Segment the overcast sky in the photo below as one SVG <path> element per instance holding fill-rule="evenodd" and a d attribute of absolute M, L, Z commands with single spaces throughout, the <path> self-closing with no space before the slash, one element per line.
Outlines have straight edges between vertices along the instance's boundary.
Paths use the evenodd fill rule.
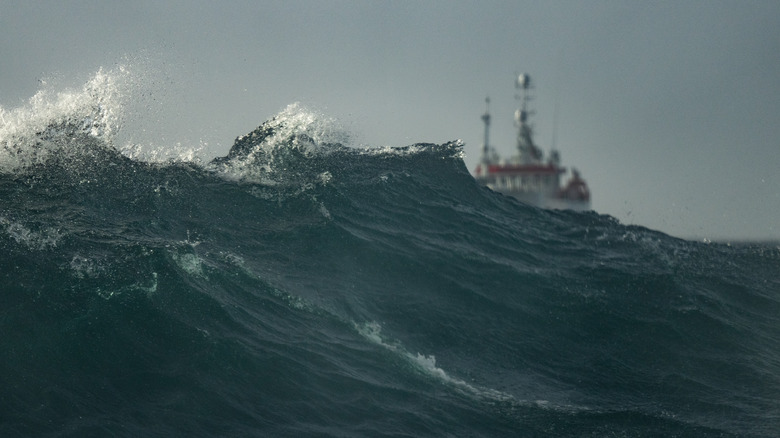
<path fill-rule="evenodd" d="M 190 145 L 207 143 L 206 156 L 224 155 L 234 141 L 296 100 L 342 122 L 355 136 L 357 144 L 403 146 L 417 142 L 465 141 L 466 165 L 472 171 L 479 155 L 485 96 L 491 96 L 492 144 L 506 156 L 514 152 L 514 74 L 527 71 L 535 82 L 534 119 L 538 143 L 548 151 L 555 131 L 564 166 L 577 166 L 591 187 L 594 209 L 626 223 L 642 225 L 681 237 L 703 239 L 780 239 L 780 1 L 444 1 L 349 1 L 209 2 L 14 1 L 0 0 L 0 106 L 7 109 L 22 105 L 40 88 L 40 80 L 77 88 L 101 67 L 109 69 L 125 62 L 141 65 L 148 71 L 145 103 L 148 113 L 127 121 L 125 135 L 142 141 Z"/>

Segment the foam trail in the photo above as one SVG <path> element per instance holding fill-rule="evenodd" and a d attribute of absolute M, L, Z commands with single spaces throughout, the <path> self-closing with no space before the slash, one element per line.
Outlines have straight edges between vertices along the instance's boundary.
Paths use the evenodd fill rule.
<path fill-rule="evenodd" d="M 492 401 L 509 402 L 519 403 L 513 396 L 493 389 L 476 387 L 458 378 L 451 376 L 444 370 L 436 365 L 436 360 L 434 355 L 425 355 L 420 353 L 414 354 L 411 353 L 398 343 L 389 343 L 384 340 L 381 335 L 381 325 L 375 322 L 369 322 L 361 325 L 355 324 L 355 328 L 362 337 L 398 355 L 419 371 L 437 380 L 462 392 L 481 399 L 488 399 Z"/>

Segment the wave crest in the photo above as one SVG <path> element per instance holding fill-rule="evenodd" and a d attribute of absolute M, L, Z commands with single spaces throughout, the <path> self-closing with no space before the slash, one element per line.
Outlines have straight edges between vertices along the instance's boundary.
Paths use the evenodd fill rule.
<path fill-rule="evenodd" d="M 116 72 L 106 72 L 102 68 L 79 90 L 68 90 L 54 94 L 50 90 L 44 89 L 40 90 L 23 106 L 9 110 L 0 107 L 0 172 L 13 173 L 26 169 L 32 166 L 44 164 L 54 157 L 68 156 L 79 153 L 85 144 L 95 145 L 96 141 L 87 142 L 71 141 L 76 138 L 97 140 L 98 145 L 110 146 L 121 125 L 122 94 L 117 84 L 116 76 L 127 73 L 123 66 Z"/>
<path fill-rule="evenodd" d="M 350 135 L 333 119 L 325 117 L 304 107 L 299 103 L 294 103 L 287 106 L 284 110 L 249 133 L 236 139 L 227 156 L 218 158 L 212 161 L 211 166 L 220 173 L 234 179 L 270 184 L 280 183 L 303 166 L 313 158 L 346 149 L 344 145 L 350 143 Z"/>

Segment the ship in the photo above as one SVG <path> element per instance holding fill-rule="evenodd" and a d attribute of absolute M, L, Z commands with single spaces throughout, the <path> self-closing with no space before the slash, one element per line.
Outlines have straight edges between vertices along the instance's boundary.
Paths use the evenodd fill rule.
<path fill-rule="evenodd" d="M 517 154 L 508 159 L 502 158 L 489 142 L 490 113 L 489 108 L 490 99 L 486 97 L 486 112 L 481 116 L 484 123 L 484 140 L 481 150 L 481 156 L 473 174 L 477 181 L 493 190 L 513 197 L 524 203 L 538 207 L 548 209 L 587 211 L 591 209 L 591 195 L 587 184 L 576 168 L 572 168 L 570 173 L 561 164 L 560 153 L 553 147 L 547 157 L 534 141 L 532 126 L 529 122 L 530 112 L 528 108 L 530 99 L 531 79 L 528 74 L 518 74 L 515 79 L 516 97 L 520 103 L 520 108 L 516 110 L 514 118 L 517 129 Z M 561 185 L 563 178 L 567 182 Z"/>

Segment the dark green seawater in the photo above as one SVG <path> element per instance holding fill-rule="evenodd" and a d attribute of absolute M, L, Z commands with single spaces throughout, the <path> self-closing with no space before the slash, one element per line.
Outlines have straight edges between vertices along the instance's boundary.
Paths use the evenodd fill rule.
<path fill-rule="evenodd" d="M 324 140 L 300 125 L 300 115 L 283 113 L 238 141 L 227 157 L 208 163 L 146 161 L 121 154 L 85 118 L 52 120 L 44 130 L 2 138 L 0 184 L 0 437 L 189 437 L 556 436 L 771 437 L 780 435 L 780 250 L 777 245 L 724 245 L 685 241 L 594 213 L 545 211 L 529 207 L 477 185 L 464 167 L 460 143 L 360 150 Z"/>

